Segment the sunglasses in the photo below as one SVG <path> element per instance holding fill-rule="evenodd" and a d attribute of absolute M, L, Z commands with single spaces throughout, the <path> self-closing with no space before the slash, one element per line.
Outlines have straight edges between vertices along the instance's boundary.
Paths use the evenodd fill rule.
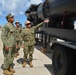
<path fill-rule="evenodd" d="M 17 24 L 19 24 L 19 22 L 14 23 Z"/>
<path fill-rule="evenodd" d="M 28 23 L 25 25 L 30 25 L 32 23 Z"/>

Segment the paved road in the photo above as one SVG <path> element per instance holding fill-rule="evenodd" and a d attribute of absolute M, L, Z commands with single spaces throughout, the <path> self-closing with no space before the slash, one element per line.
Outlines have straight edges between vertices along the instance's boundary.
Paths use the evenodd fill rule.
<path fill-rule="evenodd" d="M 39 52 L 40 46 L 35 46 L 34 57 L 33 62 L 33 66 L 35 67 L 31 68 L 30 67 L 28 64 L 28 62 L 25 68 L 22 67 L 21 61 L 23 57 L 23 49 L 21 48 L 19 52 L 21 54 L 17 57 L 19 58 L 15 58 L 14 63 L 14 68 L 16 72 L 16 73 L 13 74 L 16 75 L 55 75 L 53 73 L 52 66 L 52 62 L 51 57 L 52 59 L 52 53 L 50 52 L 43 54 L 45 53 L 41 53 L 40 50 Z M 4 59 L 3 57 L 2 46 L 2 42 L 0 38 L 0 67 L 2 65 Z M 0 75 L 3 75 L 3 70 L 0 68 Z M 1 33 L 1 32 L 0 31 L 0 33 Z"/>

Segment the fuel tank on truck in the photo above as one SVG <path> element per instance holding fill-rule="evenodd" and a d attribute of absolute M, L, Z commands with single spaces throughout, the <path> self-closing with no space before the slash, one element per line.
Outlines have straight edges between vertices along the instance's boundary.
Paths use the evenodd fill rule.
<path fill-rule="evenodd" d="M 45 2 L 40 4 L 37 10 L 37 13 L 38 17 L 43 19 L 44 18 L 49 16 L 54 17 L 59 16 L 57 17 L 61 16 L 66 12 L 68 12 L 68 14 L 74 16 L 72 17 L 76 17 L 76 0 L 46 0 Z"/>

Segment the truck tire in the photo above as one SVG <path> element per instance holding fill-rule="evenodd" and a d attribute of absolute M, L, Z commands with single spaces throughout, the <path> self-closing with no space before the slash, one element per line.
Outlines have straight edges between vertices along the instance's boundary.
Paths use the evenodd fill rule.
<path fill-rule="evenodd" d="M 72 56 L 71 50 L 66 50 L 68 49 L 62 46 L 58 45 L 55 47 L 54 46 L 54 51 L 52 59 L 53 69 L 53 70 L 55 74 L 56 75 L 73 75 L 73 71 L 74 63 L 73 54 Z"/>

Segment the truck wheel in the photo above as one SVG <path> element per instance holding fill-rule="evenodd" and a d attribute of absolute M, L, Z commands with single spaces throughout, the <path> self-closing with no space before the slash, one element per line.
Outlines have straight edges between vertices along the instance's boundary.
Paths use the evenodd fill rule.
<path fill-rule="evenodd" d="M 55 47 L 54 46 L 54 51 L 52 59 L 53 67 L 53 68 L 55 75 L 73 75 L 73 72 L 72 74 L 74 65 L 73 61 L 74 63 L 72 52 L 71 54 L 71 50 L 68 50 L 64 47 L 59 45 Z"/>

